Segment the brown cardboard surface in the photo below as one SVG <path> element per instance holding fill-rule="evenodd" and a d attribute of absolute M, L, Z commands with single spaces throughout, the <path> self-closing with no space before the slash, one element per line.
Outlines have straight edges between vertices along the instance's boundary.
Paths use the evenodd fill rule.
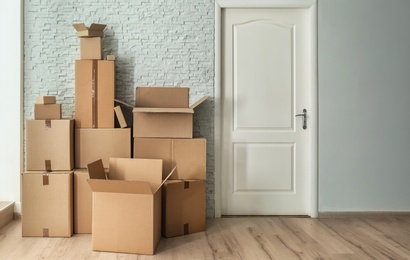
<path fill-rule="evenodd" d="M 122 129 L 118 128 L 100 128 L 96 129 L 86 128 L 77 128 L 75 131 L 76 135 L 75 142 L 75 164 L 76 168 L 86 168 L 88 164 L 101 158 L 103 162 L 104 167 L 108 169 L 109 163 L 109 158 L 113 157 L 126 158 L 131 158 L 131 128 L 126 128 Z"/>
<path fill-rule="evenodd" d="M 169 180 L 165 182 L 163 190 L 163 205 L 162 234 L 166 237 L 174 237 L 198 232 L 205 231 L 206 217 L 206 184 L 204 180 Z"/>
<path fill-rule="evenodd" d="M 170 172 L 172 168 L 176 166 L 176 170 L 173 174 L 170 179 L 195 179 L 206 180 L 206 138 L 182 139 L 173 139 L 151 138 L 134 138 L 134 158 L 159 159 L 163 160 L 163 179 Z"/>
<path fill-rule="evenodd" d="M 51 172 L 47 173 L 41 172 L 24 172 L 22 175 L 22 233 L 23 237 L 31 236 L 40 237 L 46 236 L 53 237 L 71 237 L 73 230 L 73 175 L 71 170 L 64 172 Z"/>
<path fill-rule="evenodd" d="M 43 170 L 51 170 L 55 171 L 62 170 L 72 170 L 74 167 L 74 119 L 62 119 L 60 120 L 26 120 L 26 170 L 30 171 Z M 50 169 L 46 169 L 46 164 L 48 160 L 50 165 Z"/>
<path fill-rule="evenodd" d="M 34 111 L 34 119 L 38 120 L 51 119 L 61 119 L 61 104 L 35 104 Z"/>
<path fill-rule="evenodd" d="M 121 128 L 124 128 L 128 127 L 128 126 L 122 111 L 121 106 L 117 106 L 113 108 L 115 109 L 114 110 L 118 121 Z"/>
<path fill-rule="evenodd" d="M 116 180 L 139 181 L 144 181 L 150 183 L 154 185 L 153 189 L 156 189 L 161 183 L 163 179 L 162 171 L 163 169 L 163 163 L 159 158 L 155 159 L 139 159 L 131 158 L 133 159 L 121 158 L 110 158 L 109 163 L 109 179 Z M 168 175 L 172 169 L 170 169 L 167 174 Z"/>
<path fill-rule="evenodd" d="M 92 192 L 90 187 L 87 181 L 89 178 L 88 169 L 78 169 L 74 171 L 74 221 L 73 219 L 74 227 L 74 233 L 79 234 L 90 234 L 92 230 Z"/>
<path fill-rule="evenodd" d="M 194 109 L 209 97 L 203 97 L 188 108 L 160 108 L 156 107 L 152 108 L 146 107 L 137 107 L 133 109 L 133 137 L 144 137 L 167 138 L 192 138 L 193 134 L 193 117 Z"/>
<path fill-rule="evenodd" d="M 55 104 L 56 102 L 56 97 L 54 96 L 38 96 L 36 100 L 36 104 Z"/>
<path fill-rule="evenodd" d="M 106 60 L 110 60 L 115 61 L 116 59 L 115 55 L 107 55 Z"/>
<path fill-rule="evenodd" d="M 91 37 L 89 38 L 80 38 L 80 59 L 83 60 L 92 59 L 101 60 L 102 58 L 102 38 L 100 37 Z"/>
<path fill-rule="evenodd" d="M 115 171 L 114 176 L 118 177 L 121 176 L 133 178 L 136 176 L 146 179 L 151 179 L 153 183 L 146 181 L 138 180 L 112 180 L 90 179 L 88 182 L 93 192 L 92 241 L 92 250 L 144 254 L 154 254 L 161 237 L 161 198 L 162 172 L 162 160 L 117 159 L 113 159 L 112 168 L 110 163 L 110 172 L 109 176 L 112 176 L 111 171 Z M 90 175 L 94 168 L 100 168 L 101 172 L 101 162 L 94 162 L 90 166 L 100 166 L 98 167 L 89 167 Z M 132 169 L 134 172 L 127 172 Z"/>
<path fill-rule="evenodd" d="M 75 110 L 76 128 L 114 128 L 114 97 L 115 75 L 115 70 L 114 61 L 100 60 L 76 60 L 75 65 Z M 92 94 L 94 85 L 95 93 L 94 99 Z"/>
<path fill-rule="evenodd" d="M 188 108 L 189 104 L 189 88 L 177 87 L 136 87 L 136 93 L 135 106 L 140 107 L 177 108 Z"/>
<path fill-rule="evenodd" d="M 106 26 L 107 25 L 101 24 L 92 23 L 90 26 L 91 27 L 86 27 L 84 23 L 76 23 L 78 24 L 73 24 L 73 27 L 76 29 L 78 38 L 79 37 L 103 37 L 103 33 Z"/>

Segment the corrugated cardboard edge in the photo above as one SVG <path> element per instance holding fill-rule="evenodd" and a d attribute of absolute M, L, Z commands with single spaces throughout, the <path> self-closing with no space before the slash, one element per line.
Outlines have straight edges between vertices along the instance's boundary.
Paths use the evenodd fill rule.
<path fill-rule="evenodd" d="M 163 180 L 161 184 L 157 189 L 158 190 L 155 190 L 154 194 L 163 186 L 165 182 L 169 179 L 176 169 L 176 165 L 171 171 L 167 177 Z"/>
<path fill-rule="evenodd" d="M 203 97 L 189 107 L 189 108 L 193 110 L 194 109 L 205 101 L 209 96 L 205 96 Z"/>
<path fill-rule="evenodd" d="M 122 110 L 120 106 L 116 106 L 115 108 L 114 106 L 114 110 L 119 123 L 121 128 L 126 128 L 128 126 L 124 116 Z"/>

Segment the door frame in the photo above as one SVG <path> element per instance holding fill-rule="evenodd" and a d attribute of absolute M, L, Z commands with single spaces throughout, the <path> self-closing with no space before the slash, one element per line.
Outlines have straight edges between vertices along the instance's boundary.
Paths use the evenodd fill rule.
<path fill-rule="evenodd" d="M 285 8 L 289 9 L 294 8 L 309 10 L 310 22 L 310 32 L 309 36 L 310 50 L 309 54 L 310 66 L 309 99 L 311 112 L 309 116 L 309 125 L 311 128 L 309 139 L 309 148 L 310 154 L 308 174 L 310 194 L 309 203 L 309 216 L 313 218 L 318 217 L 318 88 L 317 29 L 317 0 L 215 0 L 215 75 L 214 79 L 215 93 L 215 113 L 214 117 L 215 135 L 215 148 L 214 152 L 215 164 L 215 170 L 214 174 L 215 180 L 215 218 L 221 217 L 222 205 L 222 123 L 222 87 L 221 83 L 222 75 L 222 67 L 221 63 L 222 53 L 222 32 L 221 28 L 222 24 L 221 17 L 222 9 L 229 8 Z"/>

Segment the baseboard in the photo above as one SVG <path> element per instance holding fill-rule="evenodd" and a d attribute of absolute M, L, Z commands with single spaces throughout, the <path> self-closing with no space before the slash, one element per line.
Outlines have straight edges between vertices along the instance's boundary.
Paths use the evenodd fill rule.
<path fill-rule="evenodd" d="M 410 212 L 380 211 L 364 211 L 362 212 L 319 212 L 318 214 L 318 218 L 383 218 L 402 217 L 410 217 Z"/>

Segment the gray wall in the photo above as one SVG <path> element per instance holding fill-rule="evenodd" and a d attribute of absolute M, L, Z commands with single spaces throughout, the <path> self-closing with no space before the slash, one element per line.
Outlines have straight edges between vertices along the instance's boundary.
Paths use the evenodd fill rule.
<path fill-rule="evenodd" d="M 57 101 L 63 105 L 63 116 L 74 117 L 74 60 L 79 58 L 79 43 L 73 23 L 84 22 L 88 25 L 92 23 L 101 23 L 109 25 L 103 40 L 104 54 L 116 54 L 116 98 L 130 103 L 134 102 L 135 86 L 179 86 L 190 87 L 190 95 L 191 103 L 206 95 L 211 97 L 197 108 L 194 117 L 194 135 L 207 137 L 207 216 L 214 216 L 214 127 L 213 123 L 214 107 L 214 0 L 204 0 L 187 1 L 181 0 L 167 1 L 163 0 L 137 1 L 112 0 L 98 1 L 86 1 L 74 0 L 66 1 L 44 0 L 24 0 L 24 15 L 24 115 L 25 119 L 33 118 L 33 106 L 37 95 L 57 95 Z M 131 114 L 129 109 L 125 113 Z"/>
<path fill-rule="evenodd" d="M 410 211 L 410 34 L 410 0 L 319 0 L 319 150 L 319 210 L 323 212 L 330 211 Z"/>

